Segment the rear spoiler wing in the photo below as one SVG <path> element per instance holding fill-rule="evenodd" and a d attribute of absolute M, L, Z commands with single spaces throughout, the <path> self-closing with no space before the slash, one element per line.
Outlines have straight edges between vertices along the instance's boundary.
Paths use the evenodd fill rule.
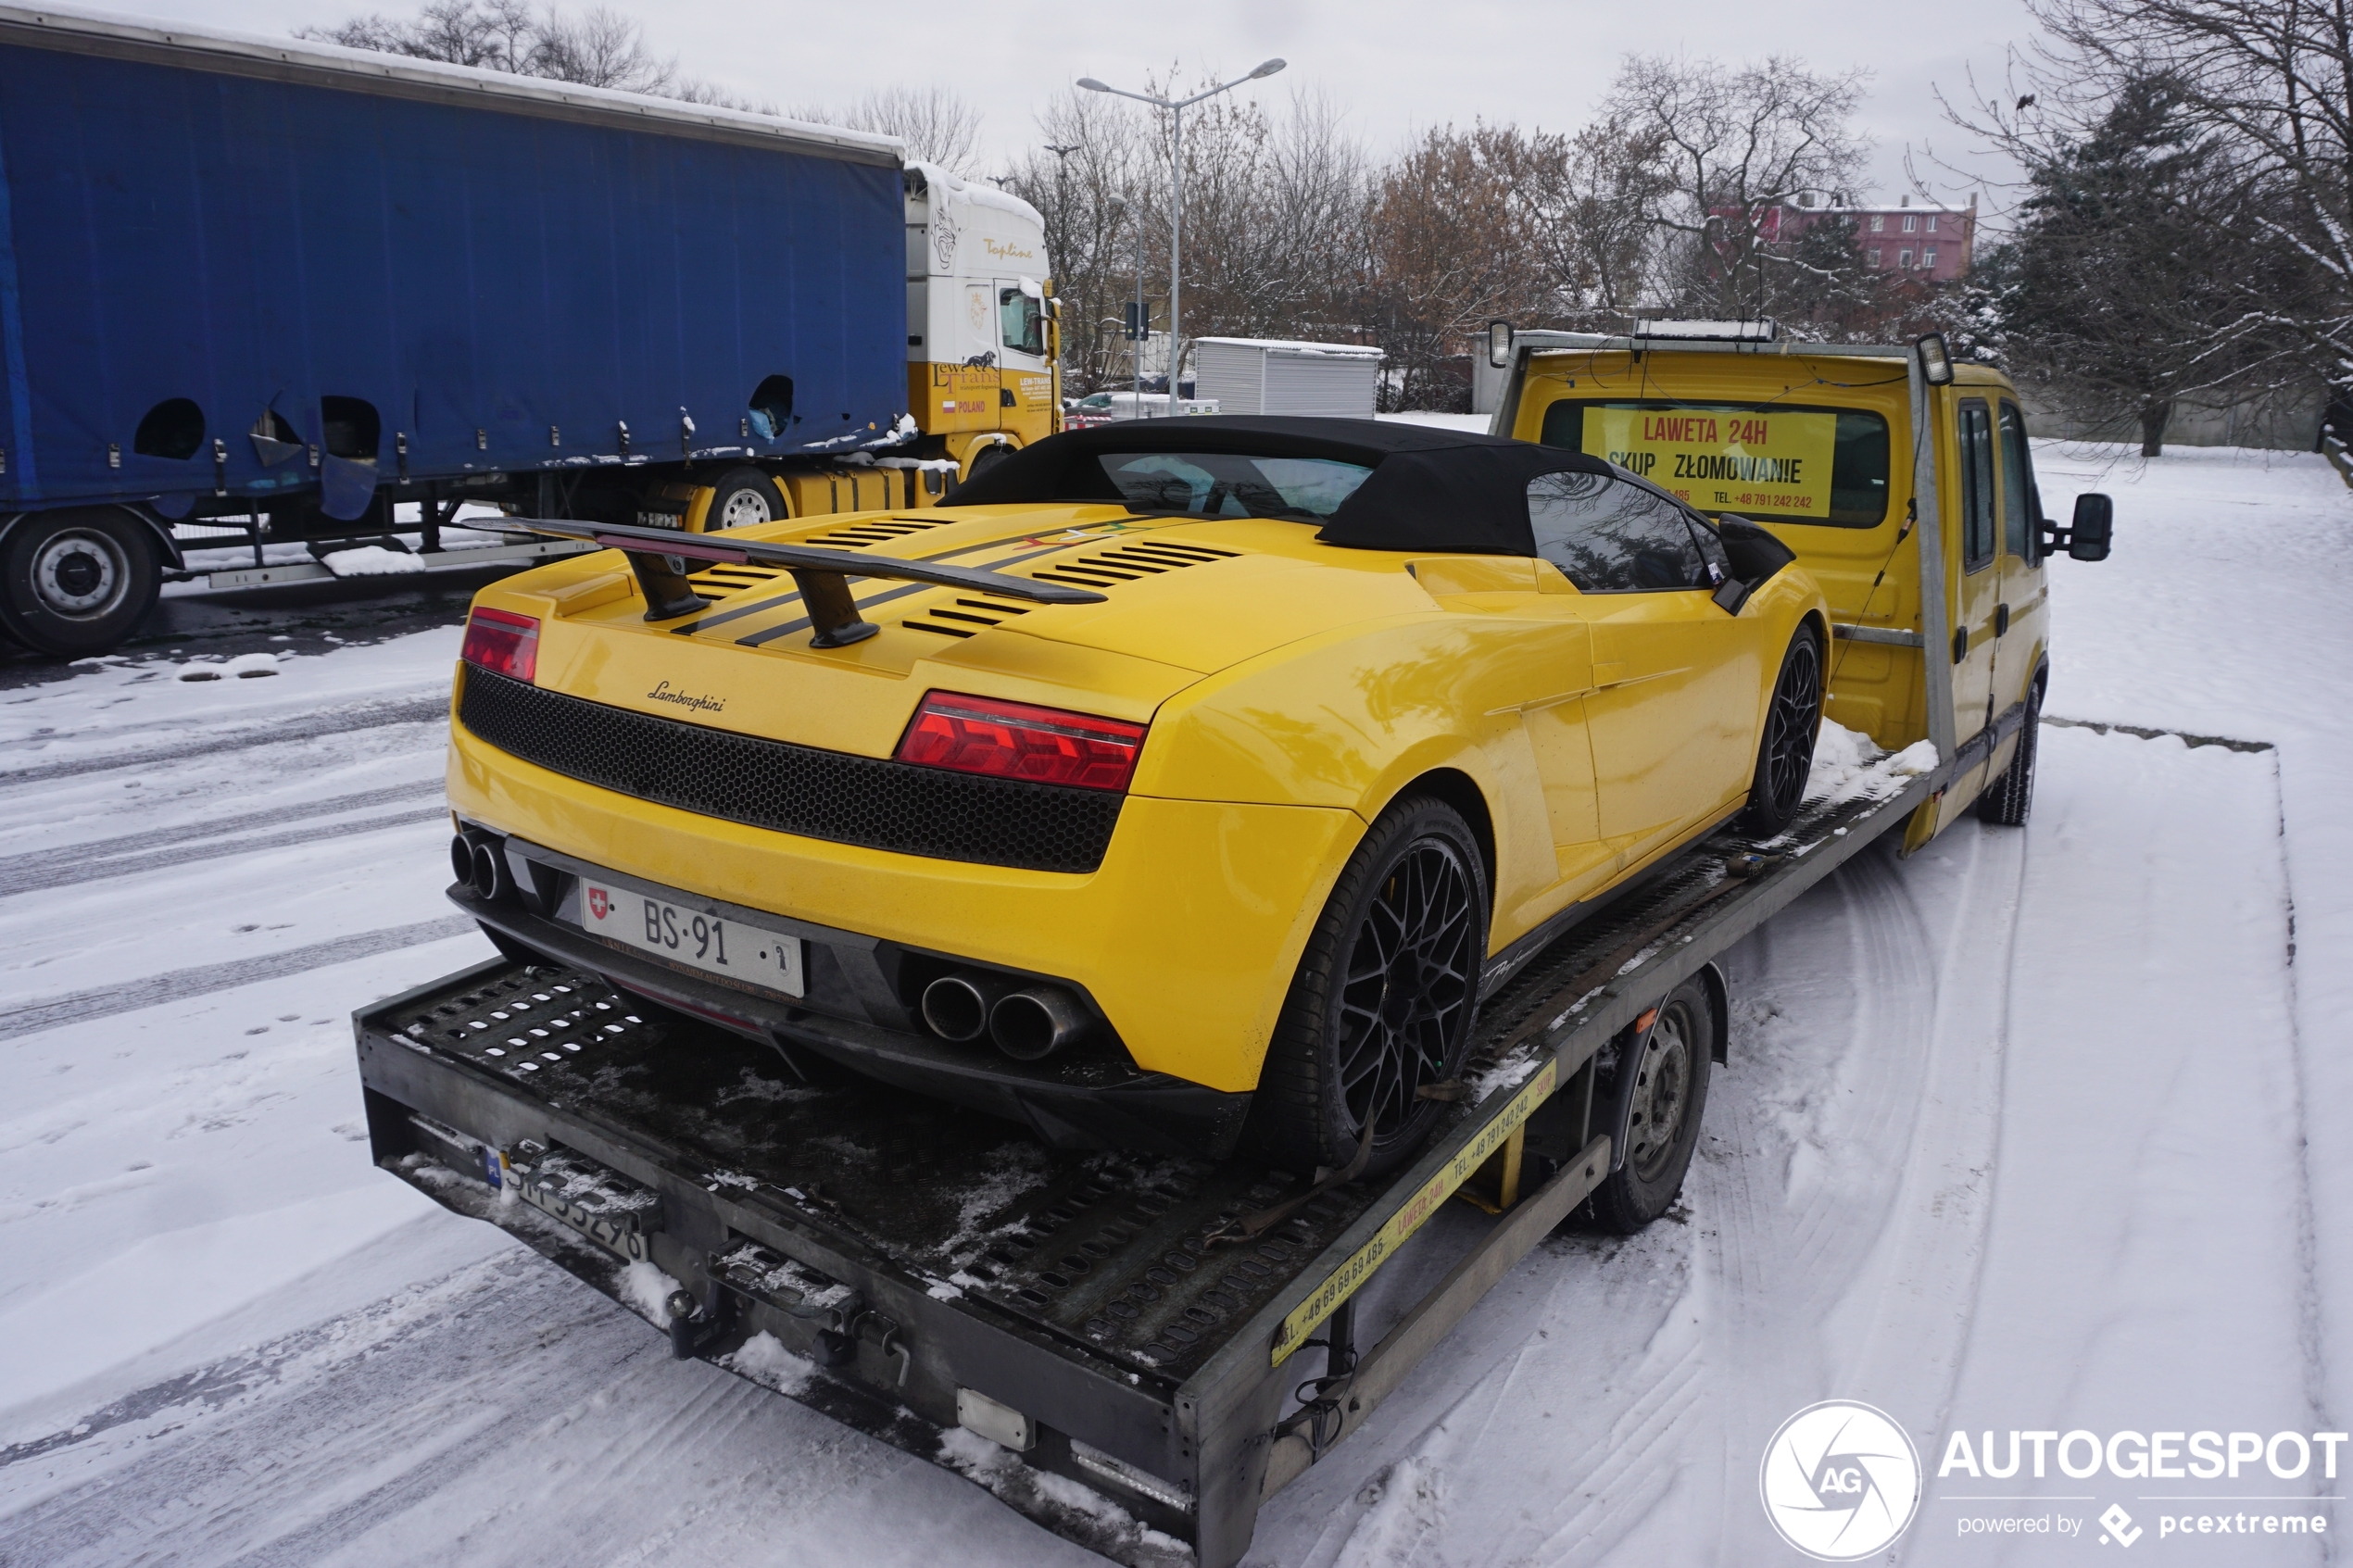
<path fill-rule="evenodd" d="M 848 585 L 850 577 L 896 579 L 984 593 L 1041 604 L 1087 604 L 1105 602 L 1101 593 L 991 571 L 799 545 L 783 545 L 644 526 L 521 517 L 513 521 L 531 532 L 590 543 L 625 552 L 648 603 L 645 620 L 657 622 L 692 614 L 712 602 L 697 594 L 686 577 L 686 560 L 776 567 L 792 574 L 814 629 L 812 647 L 841 647 L 872 637 L 880 628 L 861 619 Z"/>

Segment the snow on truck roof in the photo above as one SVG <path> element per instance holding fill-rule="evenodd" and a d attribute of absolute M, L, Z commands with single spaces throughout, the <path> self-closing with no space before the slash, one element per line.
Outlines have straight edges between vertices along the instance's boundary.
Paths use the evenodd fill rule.
<path fill-rule="evenodd" d="M 0 4 L 0 44 L 83 53 L 501 111 L 768 146 L 855 162 L 901 167 L 905 144 L 898 138 L 767 115 L 290 38 L 282 39 L 65 7 L 33 8 Z"/>
<path fill-rule="evenodd" d="M 910 162 L 906 168 L 920 174 L 926 189 L 937 188 L 946 191 L 952 199 L 1019 216 L 1043 231 L 1043 217 L 1032 205 L 998 188 L 958 175 L 936 164 L 925 162 Z"/>

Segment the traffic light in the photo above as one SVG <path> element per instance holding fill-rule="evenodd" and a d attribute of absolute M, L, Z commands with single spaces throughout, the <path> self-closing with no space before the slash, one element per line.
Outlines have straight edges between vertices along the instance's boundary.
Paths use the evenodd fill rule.
<path fill-rule="evenodd" d="M 1131 341 L 1149 338 L 1151 333 L 1146 304 L 1141 301 L 1127 301 L 1123 307 L 1124 338 Z"/>

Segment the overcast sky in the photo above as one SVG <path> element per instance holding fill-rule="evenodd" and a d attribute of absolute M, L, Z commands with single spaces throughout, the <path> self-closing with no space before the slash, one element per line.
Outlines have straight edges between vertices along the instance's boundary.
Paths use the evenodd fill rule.
<path fill-rule="evenodd" d="M 1582 124 L 1626 52 L 1680 52 L 1733 61 L 1780 53 L 1824 69 L 1861 66 L 1873 73 L 1860 121 L 1876 144 L 1870 178 L 1889 201 L 1906 190 L 1905 151 L 1930 146 L 1959 162 L 1969 143 L 1942 119 L 1933 90 L 1965 100 L 1971 68 L 1982 84 L 2001 82 L 2007 50 L 2033 35 L 2021 0 L 1931 7 L 1876 0 L 1680 0 L 1680 4 L 1453 0 L 1193 0 L 1148 6 L 1104 0 L 986 6 L 933 0 L 754 6 L 740 0 L 612 0 L 618 9 L 643 19 L 650 43 L 684 69 L 758 101 L 845 103 L 888 81 L 950 85 L 987 110 L 988 144 L 1003 155 L 1030 144 L 1034 109 L 1082 75 L 1133 88 L 1175 59 L 1239 76 L 1270 55 L 1290 60 L 1286 73 L 1245 88 L 1280 108 L 1293 89 L 1324 89 L 1342 107 L 1356 135 L 1384 152 L 1423 126 L 1483 118 L 1567 130 Z M 102 8 L 272 35 L 374 9 L 409 15 L 414 0 L 94 0 Z M 1966 200 L 1966 187 L 1914 160 L 1944 198 Z"/>

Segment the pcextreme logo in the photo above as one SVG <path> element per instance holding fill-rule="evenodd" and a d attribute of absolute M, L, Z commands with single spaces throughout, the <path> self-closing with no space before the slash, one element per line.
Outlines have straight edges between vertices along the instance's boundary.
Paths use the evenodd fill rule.
<path fill-rule="evenodd" d="M 1806 1408 L 1785 1421 L 1768 1444 L 1760 1469 L 1760 1495 L 1768 1518 L 1789 1546 L 1820 1562 L 1844 1562 L 1872 1556 L 1896 1539 L 1910 1524 L 1920 1499 L 1923 1468 L 1908 1435 L 1885 1413 L 1868 1404 L 1831 1399 Z"/>

